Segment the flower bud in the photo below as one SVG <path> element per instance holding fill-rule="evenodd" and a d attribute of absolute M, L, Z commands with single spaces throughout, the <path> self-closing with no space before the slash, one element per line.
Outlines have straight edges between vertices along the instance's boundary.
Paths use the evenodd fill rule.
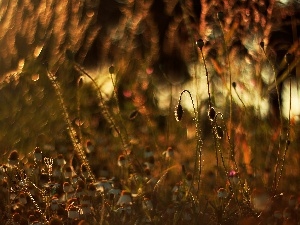
<path fill-rule="evenodd" d="M 181 121 L 183 114 L 183 109 L 181 105 L 182 104 L 178 104 L 176 108 L 175 115 L 175 117 L 177 121 Z"/>
<path fill-rule="evenodd" d="M 208 112 L 208 116 L 211 121 L 214 121 L 215 119 L 216 113 L 214 108 L 212 107 L 211 106 Z"/>
<path fill-rule="evenodd" d="M 196 41 L 196 44 L 201 51 L 204 45 L 204 41 L 201 39 L 200 39 Z"/>

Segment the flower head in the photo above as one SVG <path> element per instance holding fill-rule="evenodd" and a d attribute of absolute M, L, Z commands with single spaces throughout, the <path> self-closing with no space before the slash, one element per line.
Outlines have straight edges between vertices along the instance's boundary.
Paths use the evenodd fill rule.
<path fill-rule="evenodd" d="M 117 203 L 117 205 L 122 206 L 126 205 L 130 205 L 132 204 L 132 200 L 131 193 L 129 191 L 123 190 L 121 193 L 121 195 Z"/>
<path fill-rule="evenodd" d="M 181 121 L 183 114 L 183 109 L 181 104 L 179 102 L 175 109 L 175 117 L 176 121 Z"/>
<path fill-rule="evenodd" d="M 10 154 L 8 158 L 8 162 L 10 166 L 17 166 L 18 164 L 19 158 L 19 154 L 17 150 L 13 150 Z"/>

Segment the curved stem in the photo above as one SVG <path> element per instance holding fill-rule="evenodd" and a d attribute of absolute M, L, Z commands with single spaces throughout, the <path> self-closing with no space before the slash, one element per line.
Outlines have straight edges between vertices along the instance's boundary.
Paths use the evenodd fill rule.
<path fill-rule="evenodd" d="M 193 183 L 195 179 L 195 175 L 197 175 L 198 179 L 198 192 L 200 188 L 201 177 L 202 171 L 202 148 L 203 142 L 200 135 L 201 131 L 199 125 L 198 116 L 192 96 L 189 90 L 183 90 L 180 95 L 178 104 L 180 104 L 182 96 L 184 93 L 188 93 L 189 96 L 191 100 L 194 112 L 194 119 L 196 130 L 196 136 L 197 140 L 195 158 L 196 156 L 194 167 L 194 174 L 192 182 Z M 188 194 L 190 191 L 189 189 Z"/>

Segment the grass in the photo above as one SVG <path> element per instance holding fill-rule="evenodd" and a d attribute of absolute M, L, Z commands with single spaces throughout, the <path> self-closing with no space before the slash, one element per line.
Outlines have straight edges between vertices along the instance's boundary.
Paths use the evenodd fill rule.
<path fill-rule="evenodd" d="M 37 9 L 26 4 L 17 6 L 34 14 L 45 26 L 52 27 L 51 20 L 63 21 L 62 34 L 70 34 L 65 40 L 57 28 L 37 46 L 40 51 L 35 51 L 19 62 L 19 71 L 7 73 L 7 69 L 18 61 L 13 54 L 5 57 L 12 65 L 2 64 L 0 119 L 0 140 L 2 151 L 0 171 L 1 198 L 0 221 L 9 224 L 168 224 L 172 225 L 187 224 L 236 225 L 259 224 L 299 224 L 299 165 L 300 156 L 298 150 L 299 118 L 292 102 L 299 97 L 292 95 L 293 85 L 297 84 L 299 44 L 296 39 L 298 20 L 290 5 L 283 6 L 272 1 L 268 3 L 239 2 L 223 3 L 204 1 L 187 4 L 172 2 L 164 2 L 164 32 L 156 22 L 158 2 L 133 2 L 126 4 L 113 2 L 109 11 L 120 10 L 118 26 L 105 26 L 100 28 L 96 23 L 96 15 L 104 20 L 106 14 L 97 14 L 93 7 L 76 5 L 69 2 L 48 8 L 46 3 L 37 3 L 49 13 L 50 20 L 43 20 Z M 87 62 L 91 56 L 89 51 L 98 34 L 99 40 L 99 72 L 89 66 Z M 276 39 L 278 23 L 284 29 L 291 24 L 294 39 L 287 45 L 286 40 Z M 3 1 L 0 5 L 6 22 L 14 20 Z M 31 34 L 26 26 L 14 26 L 11 32 Z M 67 10 L 69 6 L 75 13 L 67 20 L 59 11 Z M 32 24 L 36 22 L 21 13 L 20 18 Z M 0 40 L 3 44 L 7 39 L 6 34 Z M 112 92 L 106 92 L 107 86 L 112 87 Z M 18 50 L 18 43 L 10 43 L 14 47 Z M 248 28 L 253 30 L 252 34 L 247 33 Z M 6 3 L 8 8 L 16 5 Z M 201 5 L 201 11 L 194 10 Z M 107 33 L 114 34 L 112 38 Z"/>

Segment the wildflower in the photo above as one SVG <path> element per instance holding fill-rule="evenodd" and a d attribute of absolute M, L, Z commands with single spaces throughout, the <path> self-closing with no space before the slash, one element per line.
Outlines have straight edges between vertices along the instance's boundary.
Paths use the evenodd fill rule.
<path fill-rule="evenodd" d="M 189 188 L 192 184 L 193 177 L 192 173 L 188 172 L 190 173 L 187 173 L 185 181 L 186 186 Z"/>
<path fill-rule="evenodd" d="M 129 116 L 129 119 L 132 120 L 133 120 L 138 116 L 139 112 L 138 110 L 135 110 L 131 112 Z"/>
<path fill-rule="evenodd" d="M 120 155 L 118 159 L 118 163 L 117 163 L 119 167 L 125 167 L 127 165 L 127 161 L 124 155 Z"/>
<path fill-rule="evenodd" d="M 114 187 L 108 191 L 108 194 L 111 200 L 114 200 L 120 197 L 121 191 L 122 190 L 116 187 Z"/>
<path fill-rule="evenodd" d="M 83 85 L 83 76 L 79 76 L 78 80 L 77 81 L 78 88 L 81 88 Z"/>
<path fill-rule="evenodd" d="M 95 185 L 97 191 L 104 192 L 106 192 L 112 188 L 111 182 L 110 184 L 107 180 L 102 180 L 93 184 Z"/>
<path fill-rule="evenodd" d="M 204 45 L 204 41 L 201 39 L 200 39 L 196 41 L 196 44 L 199 49 L 202 50 L 202 49 Z"/>
<path fill-rule="evenodd" d="M 210 107 L 208 111 L 208 116 L 210 120 L 210 121 L 214 121 L 216 116 L 216 112 L 214 108 L 212 107 Z"/>
<path fill-rule="evenodd" d="M 114 74 L 115 71 L 115 67 L 113 65 L 109 67 L 109 72 L 110 74 Z"/>
<path fill-rule="evenodd" d="M 293 59 L 293 55 L 290 53 L 288 53 L 285 55 L 285 59 L 288 64 L 292 63 Z"/>
<path fill-rule="evenodd" d="M 217 17 L 219 21 L 223 21 L 224 19 L 224 13 L 220 11 L 220 12 L 217 13 Z"/>
<path fill-rule="evenodd" d="M 56 159 L 57 165 L 62 167 L 62 166 L 66 165 L 64 164 L 66 163 L 64 158 L 62 154 L 59 154 Z"/>
<path fill-rule="evenodd" d="M 262 40 L 260 43 L 261 48 L 264 49 L 264 42 Z"/>
<path fill-rule="evenodd" d="M 181 189 L 180 184 L 181 183 L 176 183 L 172 190 L 172 201 L 174 202 L 178 202 L 181 197 L 182 197 L 181 194 L 180 187 Z"/>
<path fill-rule="evenodd" d="M 132 200 L 131 193 L 129 191 L 123 190 L 121 193 L 121 195 L 117 203 L 117 205 L 122 206 L 126 205 L 130 205 L 132 204 Z"/>
<path fill-rule="evenodd" d="M 35 147 L 34 152 L 34 160 L 37 162 L 41 162 L 43 160 L 42 153 L 41 149 L 39 147 Z"/>
<path fill-rule="evenodd" d="M 224 134 L 222 128 L 223 127 L 217 126 L 216 127 L 216 137 L 220 139 L 222 139 Z"/>
<path fill-rule="evenodd" d="M 86 143 L 86 151 L 87 153 L 91 153 L 95 150 L 95 146 L 93 144 L 90 140 L 87 140 Z"/>
<path fill-rule="evenodd" d="M 230 180 L 235 184 L 239 183 L 238 182 L 238 173 L 236 171 L 232 170 L 233 171 L 230 171 L 228 175 Z"/>
<path fill-rule="evenodd" d="M 183 109 L 181 105 L 182 104 L 178 104 L 176 107 L 175 112 L 175 117 L 176 121 L 179 121 L 177 122 L 181 121 L 183 114 Z"/>
<path fill-rule="evenodd" d="M 222 199 L 227 197 L 228 195 L 228 194 L 225 188 L 219 188 L 218 192 L 217 190 L 218 198 L 221 198 Z"/>
<path fill-rule="evenodd" d="M 236 86 L 236 82 L 232 82 L 232 86 L 235 90 Z"/>
<path fill-rule="evenodd" d="M 18 165 L 19 161 L 19 154 L 17 150 L 13 150 L 10 154 L 8 158 L 8 162 L 9 166 L 13 167 Z"/>
<path fill-rule="evenodd" d="M 170 159 L 174 158 L 174 152 L 172 147 L 168 147 L 166 151 L 163 152 L 163 155 L 165 155 L 166 159 Z"/>

